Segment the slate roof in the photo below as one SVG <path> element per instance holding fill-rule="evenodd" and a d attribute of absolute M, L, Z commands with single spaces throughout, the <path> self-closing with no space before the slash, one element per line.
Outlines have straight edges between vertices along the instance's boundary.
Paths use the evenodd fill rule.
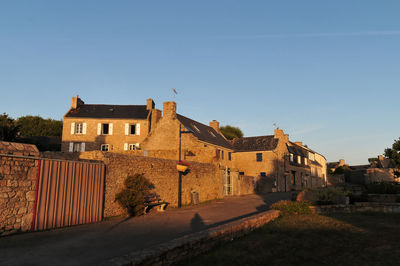
<path fill-rule="evenodd" d="M 113 105 L 91 104 L 83 104 L 77 108 L 69 110 L 65 117 L 86 118 L 99 118 L 122 119 L 146 119 L 148 115 L 149 111 L 146 105 Z"/>
<path fill-rule="evenodd" d="M 200 140 L 206 142 L 219 146 L 230 149 L 232 149 L 232 146 L 222 135 L 217 132 L 211 127 L 186 117 L 179 114 L 177 114 L 177 118 L 183 125 L 186 129 L 192 131 L 194 136 Z"/>
<path fill-rule="evenodd" d="M 308 158 L 308 154 L 306 150 L 305 149 L 300 147 L 301 146 L 293 145 L 287 145 L 288 151 L 293 154 L 301 156 Z"/>
<path fill-rule="evenodd" d="M 267 151 L 274 150 L 277 146 L 279 140 L 275 138 L 272 134 L 267 136 L 245 137 L 232 140 L 233 147 L 235 151 L 241 152 L 252 151 Z"/>

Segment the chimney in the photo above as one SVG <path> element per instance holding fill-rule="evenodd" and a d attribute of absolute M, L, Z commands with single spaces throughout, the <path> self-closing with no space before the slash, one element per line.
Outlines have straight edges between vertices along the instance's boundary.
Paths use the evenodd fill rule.
<path fill-rule="evenodd" d="M 289 140 L 289 138 L 288 134 L 284 134 L 284 131 L 281 129 L 278 128 L 274 130 L 274 138 L 281 139 L 285 142 L 288 142 Z"/>
<path fill-rule="evenodd" d="M 384 160 L 384 156 L 382 155 L 378 155 L 378 159 L 379 161 L 383 161 Z"/>
<path fill-rule="evenodd" d="M 74 109 L 75 109 L 84 104 L 84 103 L 79 97 L 79 95 L 75 96 L 77 97 L 72 97 L 72 101 L 71 108 Z"/>
<path fill-rule="evenodd" d="M 176 102 L 171 101 L 169 102 L 164 102 L 163 105 L 163 117 L 168 117 L 166 118 L 175 119 L 176 117 Z"/>
<path fill-rule="evenodd" d="M 209 126 L 213 128 L 216 132 L 220 133 L 220 129 L 219 122 L 216 120 L 212 120 L 214 121 L 209 122 Z"/>
<path fill-rule="evenodd" d="M 150 98 L 148 99 L 147 100 L 147 105 L 146 109 L 149 110 L 150 110 L 154 109 L 155 105 L 154 101 L 152 101 L 154 100 Z"/>
<path fill-rule="evenodd" d="M 339 165 L 337 166 L 344 166 L 345 164 L 345 160 L 344 159 L 340 159 L 339 161 Z"/>
<path fill-rule="evenodd" d="M 151 127 L 150 132 L 152 128 L 154 128 L 158 121 L 160 120 L 161 116 L 161 110 L 156 109 L 152 109 L 151 123 Z"/>

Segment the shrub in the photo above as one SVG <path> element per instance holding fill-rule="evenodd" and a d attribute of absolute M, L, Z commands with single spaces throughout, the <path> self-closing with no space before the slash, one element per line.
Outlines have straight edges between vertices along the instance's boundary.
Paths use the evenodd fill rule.
<path fill-rule="evenodd" d="M 316 192 L 317 197 L 317 201 L 316 204 L 319 205 L 326 205 L 343 203 L 343 200 L 346 195 L 343 191 L 333 188 L 321 188 L 313 190 L 315 194 Z"/>
<path fill-rule="evenodd" d="M 369 184 L 368 184 L 364 187 L 366 187 L 366 192 L 370 194 L 396 194 L 400 193 L 400 185 L 393 182 L 377 182 Z"/>
<path fill-rule="evenodd" d="M 310 207 L 309 209 L 310 203 L 306 201 L 294 201 L 296 202 L 283 200 L 278 202 L 271 205 L 271 209 L 278 210 L 280 210 L 280 214 L 281 216 L 297 214 L 310 214 L 311 212 Z"/>
<path fill-rule="evenodd" d="M 135 175 L 127 177 L 124 183 L 125 187 L 121 192 L 117 194 L 115 199 L 121 206 L 127 209 L 128 213 L 132 216 L 136 215 L 143 212 L 145 199 L 145 195 L 149 194 L 153 186 L 150 181 L 145 178 L 143 174 L 135 174 Z"/>

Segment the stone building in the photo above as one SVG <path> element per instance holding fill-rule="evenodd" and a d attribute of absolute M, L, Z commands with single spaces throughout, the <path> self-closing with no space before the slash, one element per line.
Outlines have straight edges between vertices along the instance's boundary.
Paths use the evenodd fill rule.
<path fill-rule="evenodd" d="M 307 187 L 320 186 L 325 184 L 326 174 L 326 161 L 324 157 L 299 143 L 289 142 L 289 136 L 277 128 L 272 136 L 265 136 L 241 138 L 229 141 L 220 133 L 218 121 L 214 120 L 210 122 L 208 126 L 176 113 L 176 102 L 164 102 L 164 114 L 152 131 L 142 143 L 143 151 L 146 156 L 178 160 L 179 154 L 179 131 L 185 131 L 181 136 L 181 156 L 183 160 L 217 164 L 222 169 L 226 169 L 225 186 L 227 192 L 235 179 L 240 179 L 240 176 L 253 177 L 259 192 L 285 191 Z"/>
<path fill-rule="evenodd" d="M 324 160 L 326 161 L 324 157 L 302 145 L 300 142 L 293 142 L 289 141 L 289 136 L 280 129 L 276 129 L 274 135 L 254 137 L 242 138 L 236 139 L 232 141 L 235 152 L 233 155 L 234 161 L 233 163 L 235 168 L 239 169 L 241 175 L 248 175 L 256 177 L 258 189 L 258 191 L 268 192 L 275 191 L 288 191 L 292 189 L 299 189 L 309 187 L 320 186 L 325 183 L 326 171 Z"/>
<path fill-rule="evenodd" d="M 114 105 L 92 104 L 86 104 L 78 97 L 72 97 L 72 105 L 68 112 L 64 115 L 61 150 L 65 152 L 78 152 L 98 150 L 117 152 L 140 149 L 140 144 L 146 137 L 151 130 L 152 125 L 154 125 L 161 116 L 161 110 L 154 109 L 155 105 L 153 99 L 148 99 L 146 105 Z"/>
<path fill-rule="evenodd" d="M 99 150 L 115 152 L 119 153 L 140 148 L 141 150 L 135 154 L 149 157 L 178 160 L 181 153 L 181 160 L 204 163 L 210 163 L 218 166 L 225 173 L 223 182 L 225 196 L 236 190 L 234 186 L 241 180 L 251 180 L 258 192 L 286 191 L 308 187 L 321 186 L 326 183 L 326 161 L 324 157 L 298 142 L 291 142 L 288 135 L 280 129 L 275 130 L 274 135 L 254 137 L 241 138 L 230 141 L 225 138 L 220 131 L 219 121 L 214 120 L 206 125 L 177 113 L 177 106 L 175 102 L 164 102 L 163 107 L 163 116 L 160 110 L 154 109 L 154 103 L 151 99 L 147 99 L 147 105 L 139 106 L 104 105 L 86 105 L 77 97 L 73 97 L 72 106 L 64 118 L 62 151 L 85 151 Z"/>

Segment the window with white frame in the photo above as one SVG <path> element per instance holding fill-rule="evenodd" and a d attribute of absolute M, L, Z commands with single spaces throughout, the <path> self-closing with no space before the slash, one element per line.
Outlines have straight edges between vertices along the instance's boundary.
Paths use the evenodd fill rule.
<path fill-rule="evenodd" d="M 140 124 L 138 123 L 125 123 L 125 134 L 126 136 L 131 135 L 140 135 Z"/>
<path fill-rule="evenodd" d="M 76 123 L 75 126 L 75 134 L 82 134 L 83 132 L 83 123 Z"/>
<path fill-rule="evenodd" d="M 73 143 L 73 152 L 80 152 L 81 150 L 81 143 Z"/>
<path fill-rule="evenodd" d="M 128 146 L 129 150 L 136 150 L 136 144 L 129 144 L 129 148 Z"/>
<path fill-rule="evenodd" d="M 101 147 L 101 151 L 109 151 L 109 144 L 102 144 Z"/>
<path fill-rule="evenodd" d="M 85 150 L 85 142 L 79 143 L 81 142 L 70 142 L 69 145 L 69 152 L 84 152 Z"/>

